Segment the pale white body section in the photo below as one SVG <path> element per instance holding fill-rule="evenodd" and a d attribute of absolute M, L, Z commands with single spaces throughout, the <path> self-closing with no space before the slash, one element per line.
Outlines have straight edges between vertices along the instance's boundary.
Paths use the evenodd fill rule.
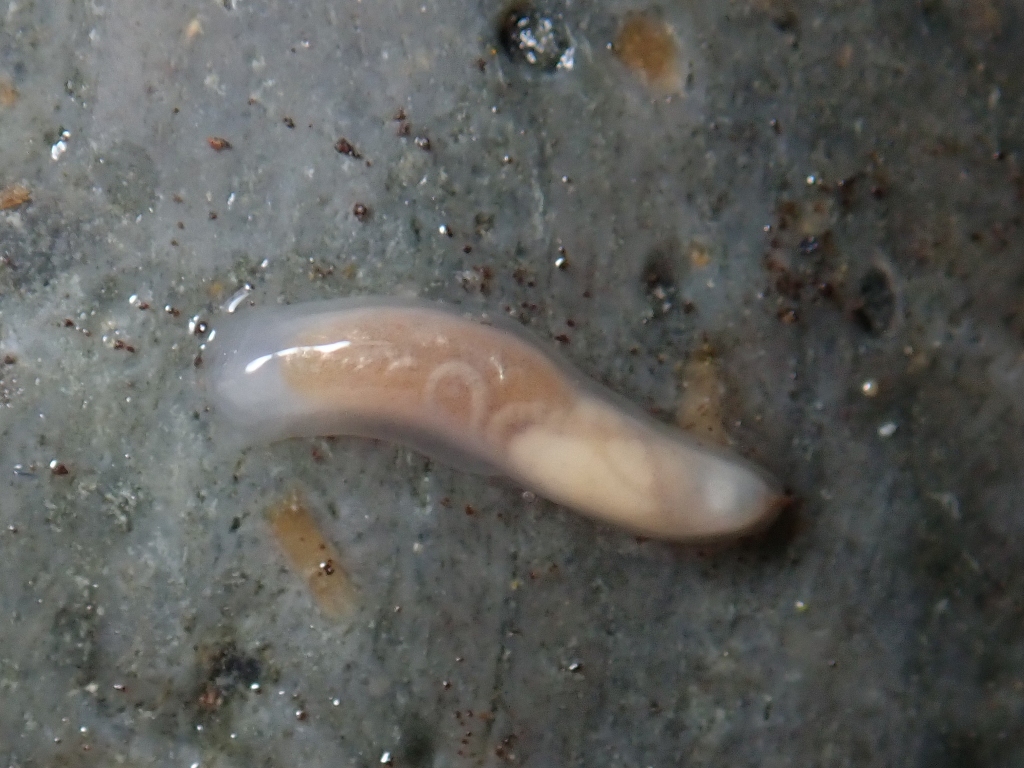
<path fill-rule="evenodd" d="M 218 323 L 209 354 L 212 396 L 217 413 L 246 444 L 311 435 L 350 434 L 394 440 L 466 469 L 507 475 L 538 494 L 588 515 L 655 537 L 676 540 L 715 538 L 747 532 L 769 523 L 784 501 L 772 478 L 746 461 L 666 427 L 575 373 L 519 332 L 466 318 L 440 305 L 392 299 L 348 299 L 247 311 Z"/>

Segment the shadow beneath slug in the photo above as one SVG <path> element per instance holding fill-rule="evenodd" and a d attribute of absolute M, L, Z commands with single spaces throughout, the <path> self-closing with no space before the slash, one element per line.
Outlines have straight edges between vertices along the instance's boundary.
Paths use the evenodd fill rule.
<path fill-rule="evenodd" d="M 804 505 L 802 499 L 791 494 L 787 488 L 783 504 L 774 519 L 764 528 L 741 538 L 738 543 L 738 549 L 746 553 L 755 553 L 767 559 L 772 559 L 787 556 L 793 543 L 799 535 L 808 529 L 809 523 L 803 509 Z"/>
<path fill-rule="evenodd" d="M 701 558 L 713 558 L 745 560 L 752 556 L 765 560 L 774 560 L 792 556 L 791 545 L 810 525 L 804 512 L 802 499 L 791 494 L 787 489 L 776 514 L 762 527 L 737 536 L 683 543 L 666 543 L 677 554 L 695 555 Z"/>

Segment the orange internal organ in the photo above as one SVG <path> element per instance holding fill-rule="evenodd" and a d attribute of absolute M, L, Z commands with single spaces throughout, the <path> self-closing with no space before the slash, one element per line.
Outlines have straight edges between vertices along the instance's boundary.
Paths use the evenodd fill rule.
<path fill-rule="evenodd" d="M 543 354 L 509 333 L 449 315 L 412 308 L 393 311 L 385 316 L 377 312 L 351 312 L 331 318 L 296 340 L 294 348 L 280 352 L 282 375 L 293 392 L 331 407 L 342 407 L 365 416 L 391 420 L 406 419 L 446 431 L 471 432 L 503 445 L 520 430 L 569 406 L 575 399 L 562 371 Z"/>

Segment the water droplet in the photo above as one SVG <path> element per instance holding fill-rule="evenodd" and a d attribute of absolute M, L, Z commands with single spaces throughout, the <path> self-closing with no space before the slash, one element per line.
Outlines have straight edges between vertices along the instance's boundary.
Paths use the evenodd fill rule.
<path fill-rule="evenodd" d="M 238 307 L 249 295 L 253 289 L 252 284 L 246 283 L 234 294 L 233 294 L 224 307 L 224 310 L 228 313 L 234 313 Z"/>

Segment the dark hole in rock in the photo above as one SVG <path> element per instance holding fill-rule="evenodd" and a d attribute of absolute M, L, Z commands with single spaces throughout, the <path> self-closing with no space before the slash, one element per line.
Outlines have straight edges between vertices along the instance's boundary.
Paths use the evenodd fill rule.
<path fill-rule="evenodd" d="M 672 307 L 672 301 L 677 289 L 677 282 L 676 265 L 679 248 L 677 243 L 669 242 L 654 248 L 646 257 L 641 275 L 644 290 L 656 316 L 666 314 Z"/>
<path fill-rule="evenodd" d="M 416 768 L 424 768 L 434 764 L 435 749 L 430 728 L 425 720 L 417 716 L 412 716 L 403 723 L 401 730 L 401 738 L 399 746 L 399 755 L 401 759 L 401 764 Z"/>
<path fill-rule="evenodd" d="M 203 684 L 206 689 L 215 691 L 221 696 L 225 698 L 237 691 L 248 688 L 259 681 L 261 676 L 261 665 L 259 659 L 245 653 L 232 641 L 226 641 L 200 650 L 200 659 L 203 666 Z"/>
<path fill-rule="evenodd" d="M 895 312 L 895 300 L 888 275 L 882 270 L 875 268 L 868 271 L 862 278 L 859 285 L 859 301 L 854 311 L 854 319 L 866 331 L 874 335 L 880 335 L 888 329 L 892 322 Z"/>
<path fill-rule="evenodd" d="M 566 57 L 570 55 L 571 46 L 568 34 L 561 20 L 554 15 L 540 11 L 529 4 L 517 3 L 510 6 L 502 15 L 499 23 L 498 36 L 501 46 L 512 61 L 537 69 L 550 72 L 556 70 L 561 63 L 565 66 Z"/>

